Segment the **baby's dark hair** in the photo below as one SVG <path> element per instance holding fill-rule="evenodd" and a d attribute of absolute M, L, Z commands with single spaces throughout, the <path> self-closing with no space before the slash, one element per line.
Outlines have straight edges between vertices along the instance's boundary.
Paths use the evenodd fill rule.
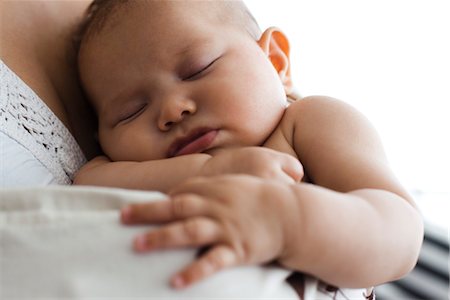
<path fill-rule="evenodd" d="M 133 5 L 138 5 L 144 2 L 161 1 L 174 1 L 172 0 L 93 0 L 86 11 L 84 16 L 74 35 L 74 45 L 77 52 L 79 51 L 82 43 L 101 31 L 114 17 L 114 15 L 123 9 Z M 234 24 L 245 30 L 254 40 L 258 40 L 261 35 L 261 30 L 255 19 L 246 6 L 242 1 L 234 0 L 229 0 L 225 1 L 213 1 L 209 2 L 216 4 L 217 15 L 218 19 L 223 22 L 229 22 L 230 24 Z"/>

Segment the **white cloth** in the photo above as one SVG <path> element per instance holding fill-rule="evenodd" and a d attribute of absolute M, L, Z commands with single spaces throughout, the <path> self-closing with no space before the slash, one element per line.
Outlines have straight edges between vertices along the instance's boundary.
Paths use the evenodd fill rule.
<path fill-rule="evenodd" d="M 36 159 L 34 155 L 20 144 L 0 131 L 0 187 L 6 187 L 42 185 L 50 185 L 58 183 L 52 173 L 41 163 Z"/>
<path fill-rule="evenodd" d="M 4 171 L 0 172 L 0 186 L 46 184 L 70 184 L 76 171 L 86 162 L 85 158 L 79 146 L 67 128 L 25 82 L 24 82 L 0 60 L 0 134 L 0 141 L 1 163 L 2 170 L 17 170 L 11 173 Z M 44 168 L 48 171 L 43 175 Z M 14 142 L 22 146 L 18 147 Z"/>
<path fill-rule="evenodd" d="M 134 299 L 140 297 L 151 299 L 298 299 L 297 295 L 285 280 L 291 271 L 276 267 L 247 266 L 225 270 L 185 290 L 177 291 L 168 286 L 169 277 L 193 260 L 196 250 L 168 250 L 144 254 L 135 254 L 131 248 L 131 241 L 137 234 L 155 228 L 150 226 L 122 226 L 119 221 L 118 209 L 129 202 L 156 201 L 164 201 L 164 195 L 154 192 L 144 192 L 105 188 L 55 186 L 44 188 L 0 189 L 0 299 Z M 333 299 L 334 293 L 327 293 L 318 286 L 317 280 L 308 278 L 305 287 L 304 299 Z M 363 299 L 363 290 L 344 290 L 337 293 L 335 299 Z"/>
<path fill-rule="evenodd" d="M 142 201 L 157 201 L 163 199 L 164 195 L 154 192 L 144 192 L 99 188 L 54 186 L 46 188 L 8 189 L 1 190 L 0 231 L 0 299 L 33 299 L 37 298 L 54 299 L 95 299 L 104 297 L 110 299 L 145 297 L 152 299 L 179 299 L 254 298 L 298 299 L 295 292 L 284 280 L 290 272 L 280 268 L 251 266 L 231 269 L 220 273 L 201 283 L 185 290 L 178 292 L 168 286 L 169 277 L 193 260 L 196 250 L 176 250 L 162 251 L 143 255 L 134 253 L 131 248 L 132 239 L 140 232 L 144 232 L 153 227 L 146 226 L 123 226 L 119 224 L 118 210 L 124 203 Z"/>

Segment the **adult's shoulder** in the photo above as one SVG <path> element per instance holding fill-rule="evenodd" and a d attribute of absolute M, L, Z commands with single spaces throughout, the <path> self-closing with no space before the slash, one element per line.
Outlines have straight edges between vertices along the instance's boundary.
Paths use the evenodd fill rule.
<path fill-rule="evenodd" d="M 75 53 L 72 42 L 74 32 L 86 9 L 91 2 L 86 0 L 74 1 L 29 1 L 13 0 L 9 1 L 0 1 L 0 13 L 2 20 L 0 28 L 0 56 L 4 63 L 39 97 L 73 134 L 89 159 L 99 153 L 93 134 L 96 127 L 96 121 L 94 113 L 84 97 L 79 84 L 76 70 Z M 82 120 L 79 116 L 84 116 Z"/>
<path fill-rule="evenodd" d="M 82 16 L 90 1 L 31 1 L 12 0 L 8 1 L 0 1 L 0 11 L 2 22 L 0 39 L 2 43 L 1 52 L 1 56 L 3 60 L 7 60 L 10 65 L 19 65 L 21 61 L 40 63 L 48 63 L 45 56 L 51 57 L 55 58 L 55 54 L 66 50 L 63 44 L 67 42 L 68 34 L 67 30 L 71 30 Z"/>
<path fill-rule="evenodd" d="M 66 89 L 69 82 L 74 81 L 71 70 L 68 66 L 68 59 L 72 32 L 88 3 L 83 1 L 23 1 L 14 0 L 0 2 L 0 11 L 3 25 L 0 27 L 1 57 L 4 63 L 38 94 L 43 101 L 66 123 L 60 109 L 56 104 L 59 100 L 60 91 Z"/>

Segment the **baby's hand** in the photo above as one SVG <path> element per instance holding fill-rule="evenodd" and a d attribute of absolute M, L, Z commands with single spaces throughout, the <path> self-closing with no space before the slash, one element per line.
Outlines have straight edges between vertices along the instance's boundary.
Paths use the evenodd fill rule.
<path fill-rule="evenodd" d="M 225 175 L 206 178 L 197 178 L 191 179 L 180 185 L 171 192 L 169 201 L 165 201 L 131 205 L 122 210 L 122 221 L 127 224 L 147 223 L 145 224 L 168 223 L 160 228 L 138 237 L 134 240 L 134 247 L 137 252 L 145 252 L 168 248 L 189 247 L 200 247 L 209 246 L 208 250 L 193 262 L 173 277 L 170 283 L 177 288 L 181 288 L 203 279 L 225 268 L 239 265 L 258 264 L 267 263 L 283 255 L 285 244 L 285 216 L 289 214 L 289 204 L 293 198 L 293 194 L 289 184 L 243 175 Z"/>
<path fill-rule="evenodd" d="M 226 174 L 244 174 L 251 175 L 263 178 L 276 180 L 287 183 L 300 182 L 304 175 L 303 168 L 299 160 L 290 155 L 267 148 L 261 147 L 243 147 L 223 150 L 209 159 L 199 174 L 202 176 L 210 176 Z"/>

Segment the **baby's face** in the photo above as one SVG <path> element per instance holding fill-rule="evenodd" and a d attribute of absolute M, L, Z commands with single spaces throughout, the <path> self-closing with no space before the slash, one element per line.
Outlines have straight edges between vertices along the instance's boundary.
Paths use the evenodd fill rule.
<path fill-rule="evenodd" d="M 80 53 L 80 74 L 86 90 L 94 103 L 99 115 L 99 139 L 105 154 L 115 161 L 123 160 L 140 161 L 160 159 L 174 156 L 200 152 L 212 154 L 217 150 L 232 147 L 261 145 L 277 126 L 286 106 L 286 98 L 283 86 L 275 69 L 261 48 L 244 30 L 228 24 L 222 24 L 206 12 L 209 1 L 164 2 L 155 1 L 162 4 L 150 9 L 139 5 L 120 13 L 114 19 L 113 23 L 94 36 Z"/>

